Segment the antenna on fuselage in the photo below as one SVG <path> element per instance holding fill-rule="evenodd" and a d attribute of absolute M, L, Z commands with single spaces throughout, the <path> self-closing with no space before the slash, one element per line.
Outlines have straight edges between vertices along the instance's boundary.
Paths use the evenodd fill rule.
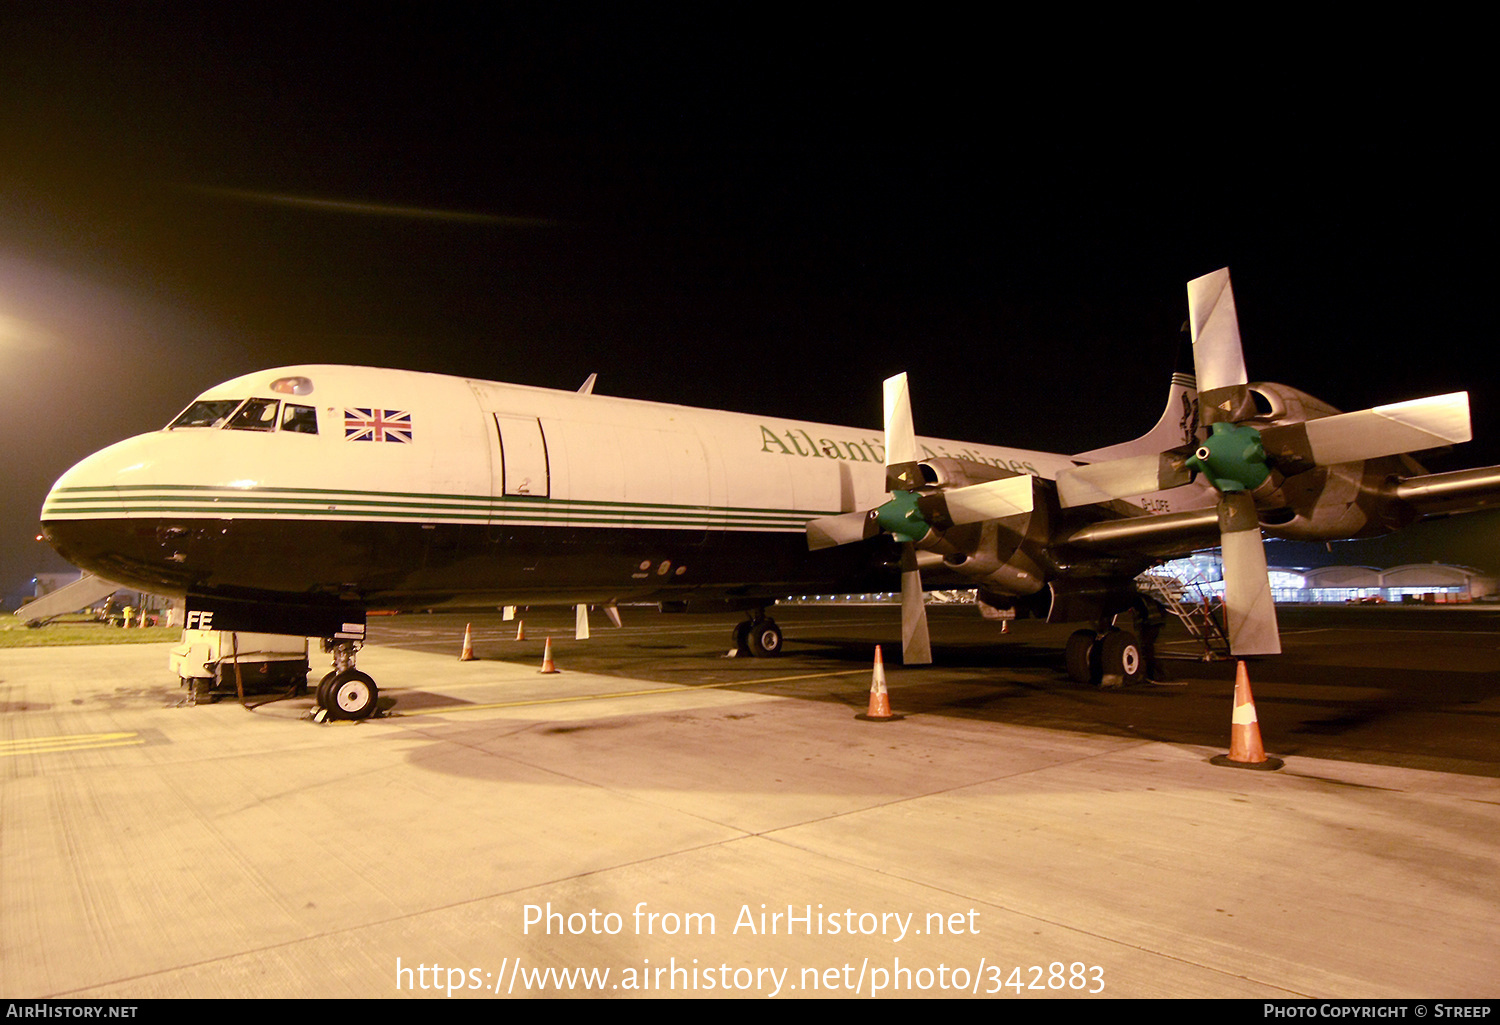
<path fill-rule="evenodd" d="M 578 394 L 583 394 L 585 395 L 592 394 L 597 378 L 597 373 L 591 373 L 578 390 Z"/>

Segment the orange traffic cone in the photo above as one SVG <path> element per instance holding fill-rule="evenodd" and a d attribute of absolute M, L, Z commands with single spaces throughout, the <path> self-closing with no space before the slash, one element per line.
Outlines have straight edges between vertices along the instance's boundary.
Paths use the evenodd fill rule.
<path fill-rule="evenodd" d="M 1214 757 L 1210 760 L 1214 765 L 1269 770 L 1275 770 L 1284 766 L 1284 760 L 1266 755 L 1262 742 L 1245 662 L 1240 660 L 1237 667 L 1231 733 L 1231 748 L 1229 754 Z"/>
<path fill-rule="evenodd" d="M 875 649 L 873 673 L 867 712 L 856 716 L 860 720 L 876 722 L 888 722 L 900 720 L 903 716 L 892 714 L 890 706 L 883 663 L 882 648 L 877 645 Z"/>
<path fill-rule="evenodd" d="M 524 626 L 524 620 L 517 620 L 517 631 L 515 639 L 518 641 L 522 641 L 526 640 Z"/>
<path fill-rule="evenodd" d="M 540 672 L 546 674 L 556 673 L 560 672 L 556 667 L 553 660 L 551 638 L 548 636 L 545 643 L 543 664 Z"/>
<path fill-rule="evenodd" d="M 475 656 L 473 650 L 471 632 L 471 624 L 466 624 L 460 661 L 468 661 L 475 660 Z"/>

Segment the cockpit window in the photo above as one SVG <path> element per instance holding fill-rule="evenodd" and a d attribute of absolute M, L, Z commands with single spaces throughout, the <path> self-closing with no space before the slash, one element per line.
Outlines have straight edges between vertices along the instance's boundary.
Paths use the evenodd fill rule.
<path fill-rule="evenodd" d="M 275 429 L 280 404 L 278 400 L 258 398 L 250 398 L 232 416 L 227 425 L 227 429 L 240 430 L 270 431 Z"/>
<path fill-rule="evenodd" d="M 281 421 L 281 430 L 300 433 L 314 434 L 318 433 L 315 407 L 286 403 L 283 409 Z"/>
<path fill-rule="evenodd" d="M 168 429 L 189 428 L 213 428 L 221 426 L 229 416 L 240 404 L 241 399 L 231 400 L 201 400 L 194 403 L 170 424 Z"/>

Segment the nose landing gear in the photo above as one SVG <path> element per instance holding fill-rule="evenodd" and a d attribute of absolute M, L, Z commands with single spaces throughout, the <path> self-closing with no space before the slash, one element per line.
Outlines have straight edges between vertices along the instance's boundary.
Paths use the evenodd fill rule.
<path fill-rule="evenodd" d="M 371 677 L 355 668 L 355 658 L 359 645 L 351 641 L 330 641 L 325 639 L 324 648 L 333 654 L 333 670 L 323 677 L 317 688 L 314 721 L 354 721 L 366 719 L 376 712 L 378 705 L 378 689 Z"/>

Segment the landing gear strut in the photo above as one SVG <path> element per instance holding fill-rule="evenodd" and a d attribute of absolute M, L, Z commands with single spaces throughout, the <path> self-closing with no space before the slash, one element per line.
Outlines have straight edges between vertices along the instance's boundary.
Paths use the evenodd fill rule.
<path fill-rule="evenodd" d="M 757 657 L 774 657 L 782 654 L 783 638 L 781 630 L 774 620 L 764 614 L 764 609 L 756 611 L 749 619 L 738 624 L 735 629 L 735 649 L 737 654 L 747 654 Z"/>
<path fill-rule="evenodd" d="M 323 677 L 317 688 L 316 701 L 318 708 L 328 720 L 362 720 L 372 715 L 378 706 L 378 690 L 372 678 L 355 668 L 355 658 L 359 645 L 351 641 L 334 641 L 324 640 L 324 648 L 333 654 L 333 670 Z"/>

